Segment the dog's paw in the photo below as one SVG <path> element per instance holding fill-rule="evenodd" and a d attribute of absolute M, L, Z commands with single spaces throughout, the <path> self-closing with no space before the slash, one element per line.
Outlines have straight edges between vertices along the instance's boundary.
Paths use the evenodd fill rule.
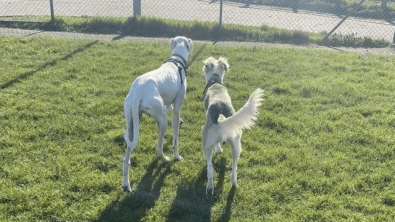
<path fill-rule="evenodd" d="M 232 172 L 231 175 L 231 182 L 233 187 L 237 187 L 238 186 L 237 183 L 237 173 L 236 172 Z"/>
<path fill-rule="evenodd" d="M 212 186 L 207 185 L 206 190 L 206 194 L 207 196 L 210 192 L 211 195 L 214 195 L 214 187 Z"/>
<path fill-rule="evenodd" d="M 184 160 L 183 159 L 183 157 L 178 154 L 176 155 L 174 155 L 175 160 L 180 161 Z"/>
<path fill-rule="evenodd" d="M 122 187 L 124 191 L 124 192 L 131 193 L 132 193 L 132 190 L 130 186 L 122 186 Z"/>
<path fill-rule="evenodd" d="M 168 163 L 170 160 L 170 158 L 164 155 L 162 156 L 162 160 L 164 163 Z"/>

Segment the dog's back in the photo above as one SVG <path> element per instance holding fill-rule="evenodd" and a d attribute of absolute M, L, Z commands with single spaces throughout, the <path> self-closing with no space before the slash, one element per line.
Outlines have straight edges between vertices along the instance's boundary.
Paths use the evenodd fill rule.
<path fill-rule="evenodd" d="M 207 122 L 210 123 L 214 124 L 218 124 L 218 119 L 220 114 L 221 114 L 227 118 L 231 116 L 235 113 L 234 109 L 231 103 L 231 99 L 226 88 L 221 84 L 218 83 L 211 86 L 207 89 L 207 92 L 204 101 L 205 108 L 207 115 Z"/>

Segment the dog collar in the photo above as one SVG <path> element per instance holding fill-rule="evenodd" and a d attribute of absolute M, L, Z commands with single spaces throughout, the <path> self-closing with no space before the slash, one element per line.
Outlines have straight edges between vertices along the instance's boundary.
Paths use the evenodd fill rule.
<path fill-rule="evenodd" d="M 175 53 L 169 58 L 176 57 L 177 57 L 181 59 L 183 63 L 182 66 L 183 64 L 185 70 L 186 69 L 188 68 L 188 62 L 180 55 L 176 53 Z"/>
<path fill-rule="evenodd" d="M 181 84 L 183 84 L 182 73 L 182 69 L 184 69 L 185 75 L 186 77 L 187 75 L 187 67 L 188 69 L 187 61 L 181 56 L 177 54 L 173 54 L 172 56 L 168 58 L 166 62 L 171 62 L 177 66 L 178 68 L 179 73 L 181 81 Z M 182 62 L 177 59 L 177 57 L 181 59 L 182 61 Z"/>
<path fill-rule="evenodd" d="M 217 83 L 223 85 L 221 82 L 220 76 L 218 74 L 214 74 L 209 80 L 203 92 L 204 97 L 205 97 L 207 92 L 208 88 Z"/>

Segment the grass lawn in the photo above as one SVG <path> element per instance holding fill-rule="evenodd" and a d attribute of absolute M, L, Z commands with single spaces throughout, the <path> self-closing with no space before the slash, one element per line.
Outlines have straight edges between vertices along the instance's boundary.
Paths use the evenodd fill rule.
<path fill-rule="evenodd" d="M 0 221 L 263 221 L 395 221 L 395 84 L 395 57 L 366 55 L 307 49 L 216 46 L 209 44 L 195 44 L 189 70 L 187 97 L 181 112 L 184 123 L 181 128 L 179 145 L 184 161 L 164 164 L 156 157 L 157 127 L 153 119 L 145 116 L 141 125 L 139 145 L 131 157 L 130 181 L 135 193 L 127 194 L 122 191 L 122 162 L 125 146 L 122 134 L 124 128 L 123 101 L 135 77 L 161 65 L 171 53 L 166 42 L 123 42 L 82 40 L 62 38 L 38 37 L 17 38 L 0 36 Z M 231 188 L 230 178 L 231 156 L 228 145 L 223 145 L 224 153 L 214 155 L 215 178 L 215 196 L 205 196 L 206 167 L 201 144 L 201 128 L 205 120 L 203 101 L 204 78 L 201 61 L 210 56 L 225 56 L 229 59 L 230 71 L 224 79 L 236 109 L 240 108 L 254 89 L 258 87 L 265 89 L 265 97 L 256 126 L 243 134 L 242 143 L 243 151 L 238 166 L 238 189 Z M 165 139 L 165 153 L 171 157 L 171 131 L 169 126 Z"/>
<path fill-rule="evenodd" d="M 171 38 L 181 33 L 195 40 L 222 41 L 266 42 L 275 43 L 282 43 L 298 45 L 316 44 L 334 47 L 342 46 L 347 47 L 381 48 L 389 46 L 391 43 L 383 39 L 374 39 L 367 37 L 360 37 L 355 34 L 343 35 L 336 33 L 325 39 L 327 32 L 313 33 L 281 29 L 265 25 L 260 27 L 231 24 L 223 24 L 220 30 L 218 24 L 213 22 L 193 21 L 186 21 L 156 18 L 154 17 L 141 16 L 129 18 L 117 17 L 79 17 L 57 16 L 55 21 L 51 22 L 49 16 L 16 16 L 4 21 L 0 21 L 0 27 L 9 28 L 51 31 L 103 34 L 116 34 L 120 36 L 138 36 Z"/>

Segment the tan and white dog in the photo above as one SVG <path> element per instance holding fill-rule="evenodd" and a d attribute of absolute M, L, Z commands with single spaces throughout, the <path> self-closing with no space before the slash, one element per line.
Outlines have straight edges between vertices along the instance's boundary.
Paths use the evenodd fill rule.
<path fill-rule="evenodd" d="M 192 54 L 193 44 L 191 39 L 182 36 L 178 36 L 169 40 L 172 54 L 163 65 L 156 69 L 140 76 L 135 79 L 131 86 L 129 93 L 125 99 L 124 104 L 124 113 L 126 120 L 126 129 L 124 132 L 124 138 L 127 144 L 127 148 L 123 163 L 123 182 L 122 186 L 125 191 L 131 191 L 129 176 L 130 157 L 132 152 L 137 146 L 139 133 L 139 124 L 141 120 L 142 113 L 147 114 L 155 119 L 158 124 L 158 141 L 156 149 L 158 154 L 165 163 L 171 159 L 163 154 L 163 140 L 167 126 L 167 107 L 171 105 L 173 114 L 172 117 L 172 123 L 174 158 L 178 160 L 183 160 L 179 154 L 178 149 L 178 142 L 180 119 L 180 109 L 186 95 L 187 85 L 186 76 L 187 62 L 188 56 Z"/>
<path fill-rule="evenodd" d="M 229 71 L 229 65 L 226 58 L 221 57 L 217 60 L 212 57 L 208 57 L 204 62 L 203 69 L 206 81 L 206 86 L 204 92 L 204 106 L 206 113 L 206 122 L 202 129 L 202 133 L 204 154 L 207 162 L 207 174 L 208 180 L 206 194 L 210 189 L 214 194 L 213 179 L 214 169 L 212 163 L 212 153 L 214 146 L 217 153 L 222 151 L 220 143 L 226 141 L 230 143 L 232 150 L 232 164 L 231 181 L 233 186 L 237 186 L 237 162 L 241 153 L 241 138 L 243 129 L 248 129 L 253 126 L 258 114 L 258 109 L 263 99 L 263 90 L 259 88 L 254 91 L 250 96 L 246 104 L 236 113 L 232 105 L 230 97 L 226 88 L 223 84 L 223 80 L 225 73 Z"/>

